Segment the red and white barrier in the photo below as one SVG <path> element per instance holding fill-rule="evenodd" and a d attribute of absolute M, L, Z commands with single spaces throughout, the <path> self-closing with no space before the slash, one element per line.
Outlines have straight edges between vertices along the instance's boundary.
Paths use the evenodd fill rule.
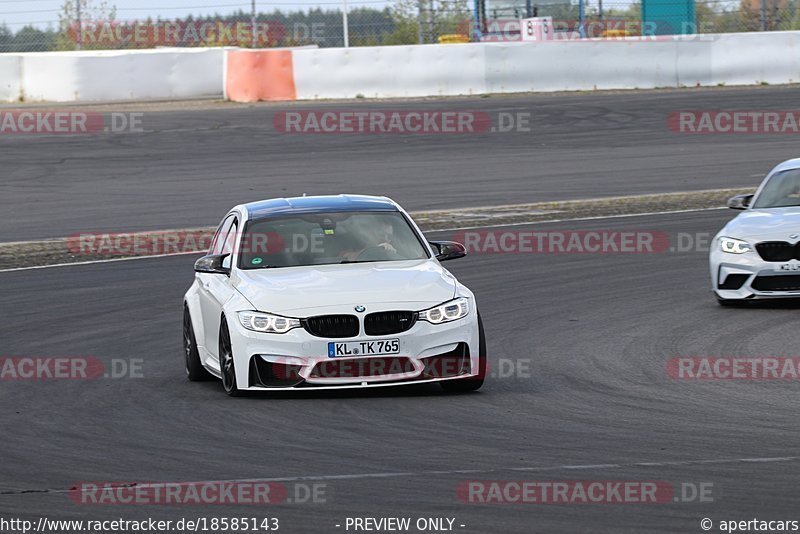
<path fill-rule="evenodd" d="M 316 49 L 312 48 L 248 50 L 232 48 L 167 48 L 163 49 L 0 54 L 0 101 L 98 101 L 225 97 L 233 101 L 338 99 L 343 98 L 391 98 L 547 91 L 649 88 L 664 87 L 798 83 L 800 77 L 800 31 L 644 38 L 598 39 L 370 47 Z"/>
<path fill-rule="evenodd" d="M 243 101 L 252 101 L 260 93 L 268 95 L 267 100 L 412 97 L 548 91 L 651 88 L 666 87 L 796 83 L 800 78 L 800 54 L 792 53 L 800 48 L 800 31 L 678 36 L 639 37 L 531 42 L 512 42 L 315 49 L 285 51 L 280 63 L 293 66 L 261 77 L 252 65 L 227 63 L 226 92 L 233 101 L 238 93 L 248 95 Z M 276 87 L 292 87 L 293 91 L 270 90 L 271 83 Z"/>

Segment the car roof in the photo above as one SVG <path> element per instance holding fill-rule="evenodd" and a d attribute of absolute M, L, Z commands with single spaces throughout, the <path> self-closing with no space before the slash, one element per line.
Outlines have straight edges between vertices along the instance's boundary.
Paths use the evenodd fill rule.
<path fill-rule="evenodd" d="M 271 199 L 254 202 L 243 205 L 247 211 L 249 219 L 267 218 L 273 216 L 300 213 L 336 212 L 359 211 L 399 211 L 398 207 L 390 198 L 362 195 L 351 195 L 341 194 L 339 195 L 309 196 Z"/>
<path fill-rule="evenodd" d="M 796 158 L 794 159 L 790 159 L 783 162 L 779 164 L 773 169 L 772 173 L 778 172 L 800 168 L 800 158 Z"/>

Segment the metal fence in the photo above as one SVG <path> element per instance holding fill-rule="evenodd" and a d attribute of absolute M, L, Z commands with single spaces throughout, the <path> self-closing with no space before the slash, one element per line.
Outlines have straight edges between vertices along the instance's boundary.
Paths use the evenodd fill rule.
<path fill-rule="evenodd" d="M 639 1 L 584 0 L 582 7 L 577 0 L 524 0 L 499 4 L 485 3 L 477 10 L 472 0 L 313 0 L 314 4 L 285 3 L 286 8 L 266 8 L 248 0 L 224 14 L 187 15 L 166 18 L 149 15 L 143 8 L 117 9 L 101 0 L 65 0 L 60 10 L 52 12 L 26 8 L 15 11 L 5 8 L 0 17 L 0 52 L 151 48 L 155 46 L 224 46 L 265 47 L 315 45 L 324 47 L 446 43 L 482 40 L 519 40 L 519 19 L 532 15 L 552 17 L 555 29 L 562 38 L 615 37 L 626 35 L 647 35 L 650 30 L 642 21 L 642 7 Z M 714 33 L 800 29 L 796 0 L 742 0 L 738 2 L 715 0 L 696 0 L 693 5 L 693 21 L 681 33 Z M 31 22 L 19 22 L 27 13 Z M 191 6 L 185 6 L 184 12 L 191 12 Z"/>

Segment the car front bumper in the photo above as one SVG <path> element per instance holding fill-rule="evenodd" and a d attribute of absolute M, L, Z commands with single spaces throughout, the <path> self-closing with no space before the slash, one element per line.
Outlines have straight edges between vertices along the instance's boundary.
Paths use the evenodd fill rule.
<path fill-rule="evenodd" d="M 710 270 L 712 282 L 712 290 L 719 298 L 732 300 L 743 299 L 757 299 L 800 298 L 800 271 L 778 271 L 780 265 L 788 263 L 797 263 L 800 269 L 800 263 L 795 260 L 788 262 L 769 262 L 762 259 L 757 252 L 753 251 L 738 255 L 726 253 L 719 250 L 713 250 L 710 255 Z"/>
<path fill-rule="evenodd" d="M 237 389 L 270 391 L 283 390 L 360 388 L 417 384 L 475 377 L 479 376 L 479 330 L 476 310 L 471 309 L 469 315 L 453 322 L 435 325 L 419 320 L 408 330 L 402 333 L 377 336 L 362 335 L 350 338 L 324 338 L 314 336 L 303 328 L 296 328 L 284 334 L 268 334 L 246 330 L 234 316 L 228 321 L 237 379 Z M 328 342 L 349 342 L 374 341 L 380 339 L 399 339 L 399 353 L 395 355 L 328 357 Z"/>

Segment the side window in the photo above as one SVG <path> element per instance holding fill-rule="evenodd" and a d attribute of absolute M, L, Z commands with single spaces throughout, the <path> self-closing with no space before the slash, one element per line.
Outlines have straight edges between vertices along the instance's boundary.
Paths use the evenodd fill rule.
<path fill-rule="evenodd" d="M 224 239 L 221 254 L 228 254 L 230 255 L 223 260 L 223 267 L 230 268 L 231 266 L 237 239 L 238 237 L 238 231 L 237 233 L 238 223 L 234 217 L 232 225 Z"/>
<path fill-rule="evenodd" d="M 231 225 L 235 221 L 235 216 L 230 215 L 221 223 L 214 237 L 209 254 L 220 254 L 226 241 L 227 235 Z"/>
<path fill-rule="evenodd" d="M 226 237 L 225 237 L 221 252 L 219 253 L 226 254 L 233 254 L 234 248 L 238 234 L 237 229 L 238 225 L 236 220 L 234 217 L 233 223 Z"/>

